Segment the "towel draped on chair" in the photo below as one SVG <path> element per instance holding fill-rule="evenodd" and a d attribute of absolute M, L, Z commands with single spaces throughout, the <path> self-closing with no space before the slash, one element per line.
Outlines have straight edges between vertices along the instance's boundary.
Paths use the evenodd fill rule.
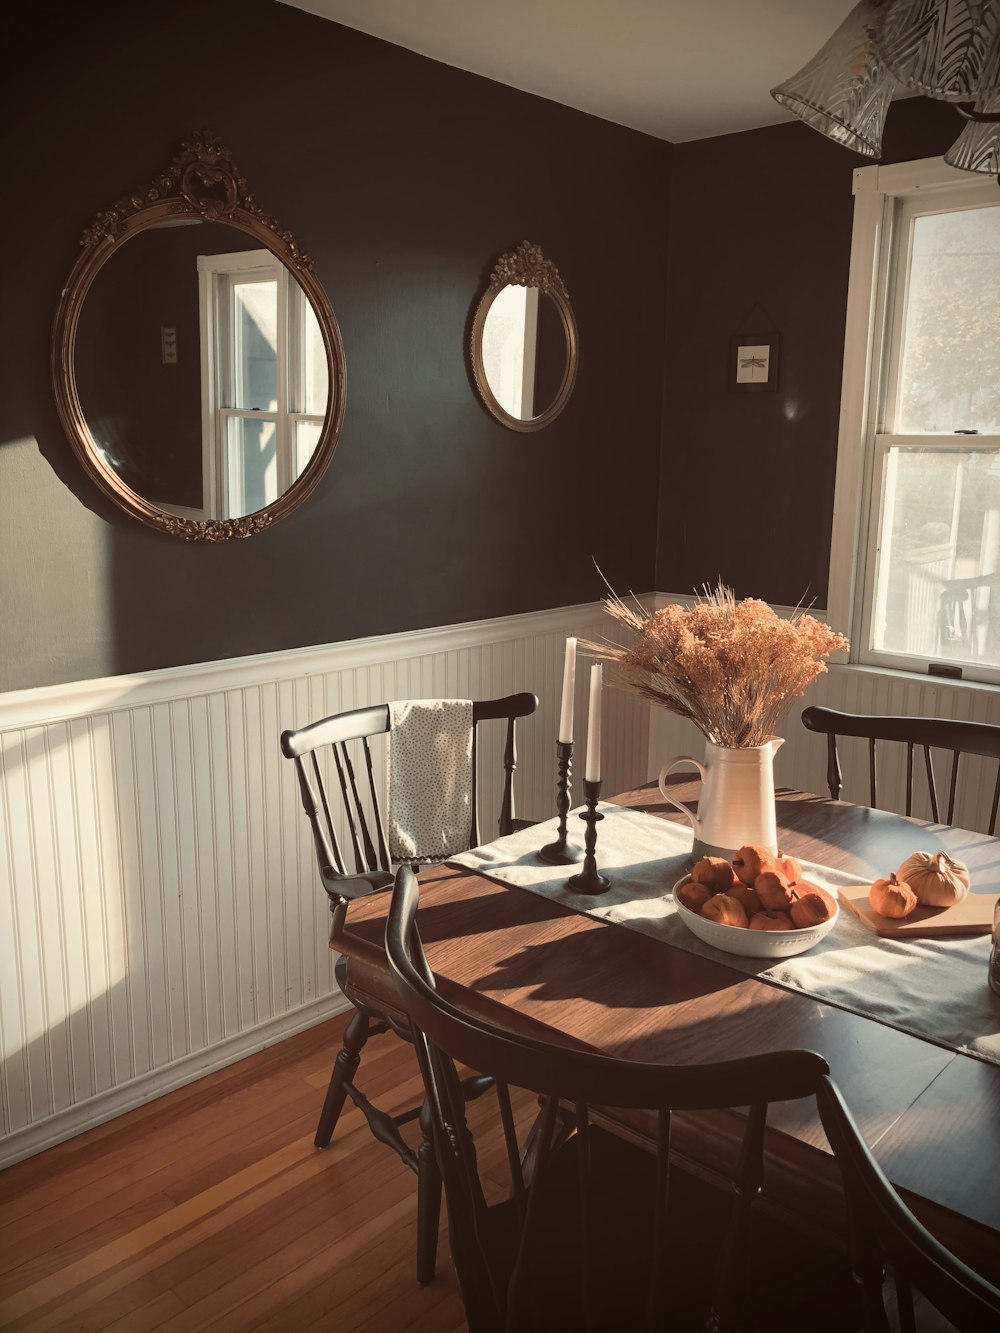
<path fill-rule="evenodd" d="M 473 701 L 446 699 L 390 702 L 390 728 L 387 740 L 387 833 L 390 856 L 394 862 L 440 860 L 469 848 L 472 823 L 473 749 Z"/>

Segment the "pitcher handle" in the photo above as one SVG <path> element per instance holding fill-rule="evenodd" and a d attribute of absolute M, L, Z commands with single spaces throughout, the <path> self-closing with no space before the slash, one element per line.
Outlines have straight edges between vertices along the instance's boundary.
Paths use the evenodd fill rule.
<path fill-rule="evenodd" d="M 665 801 L 679 811 L 692 825 L 696 839 L 701 837 L 701 821 L 688 808 L 673 798 L 664 787 L 664 780 L 669 773 L 680 765 L 690 765 L 697 769 L 703 783 L 707 775 L 705 767 L 698 759 L 688 755 L 682 755 L 675 758 L 662 768 L 659 776 L 658 783 L 660 792 Z"/>

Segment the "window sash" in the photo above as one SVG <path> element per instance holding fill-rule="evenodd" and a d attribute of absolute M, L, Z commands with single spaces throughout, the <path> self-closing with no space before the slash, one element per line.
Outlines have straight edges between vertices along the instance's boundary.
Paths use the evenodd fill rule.
<path fill-rule="evenodd" d="M 850 662 L 926 674 L 930 660 L 877 652 L 870 647 L 874 570 L 882 505 L 883 471 L 878 441 L 885 435 L 889 445 L 917 438 L 892 436 L 890 430 L 899 360 L 894 344 L 894 318 L 901 313 L 899 270 L 904 216 L 998 203 L 996 182 L 951 168 L 938 158 L 915 162 L 859 168 L 854 173 L 855 204 L 850 267 L 827 613 L 831 623 L 847 632 L 851 640 Z M 957 449 L 988 446 L 995 436 L 937 435 L 920 437 L 937 449 L 950 440 Z M 994 681 L 995 672 L 964 661 L 962 679 Z"/>
<path fill-rule="evenodd" d="M 925 448 L 938 453 L 1000 452 L 1000 435 L 898 435 L 878 432 L 874 438 L 872 477 L 873 501 L 870 508 L 866 538 L 863 586 L 864 594 L 860 599 L 857 633 L 852 659 L 867 665 L 927 674 L 932 662 L 961 668 L 962 678 L 1000 684 L 1000 669 L 987 664 L 949 655 L 942 651 L 933 654 L 911 654 L 877 648 L 874 641 L 878 609 L 885 594 L 885 582 L 888 576 L 888 565 L 880 561 L 883 523 L 886 516 L 886 496 L 891 487 L 891 450 Z"/>

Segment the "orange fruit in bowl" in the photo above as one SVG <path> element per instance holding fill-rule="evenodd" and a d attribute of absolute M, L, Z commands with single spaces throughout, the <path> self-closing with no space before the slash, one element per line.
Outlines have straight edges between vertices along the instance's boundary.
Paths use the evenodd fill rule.
<path fill-rule="evenodd" d="M 740 902 L 746 913 L 748 920 L 759 911 L 763 910 L 763 906 L 754 889 L 745 885 L 738 880 L 726 893 Z"/>
<path fill-rule="evenodd" d="M 694 866 L 691 872 L 691 877 L 693 881 L 707 885 L 712 893 L 726 892 L 736 880 L 736 874 L 731 864 L 722 857 L 703 856 Z"/>
<path fill-rule="evenodd" d="M 800 895 L 796 893 L 795 899 L 790 907 L 790 916 L 794 926 L 799 929 L 809 928 L 819 925 L 828 920 L 832 913 L 832 909 L 821 895 L 812 891 Z"/>
<path fill-rule="evenodd" d="M 740 848 L 735 854 L 732 864 L 735 871 L 740 880 L 748 886 L 754 886 L 757 877 L 765 870 L 773 870 L 775 866 L 775 857 L 764 847 L 753 844 L 749 844 Z"/>
<path fill-rule="evenodd" d="M 742 905 L 733 897 L 725 893 L 712 896 L 704 905 L 700 914 L 704 918 L 715 921 L 721 924 L 745 928 L 748 923 L 747 915 Z"/>
<path fill-rule="evenodd" d="M 765 911 L 788 911 L 794 900 L 792 895 L 790 882 L 781 872 L 774 870 L 768 870 L 760 874 L 754 882 L 753 887 Z"/>
<path fill-rule="evenodd" d="M 708 886 L 692 880 L 688 880 L 677 888 L 677 898 L 687 909 L 700 914 L 704 906 L 713 895 Z"/>
<path fill-rule="evenodd" d="M 751 919 L 748 927 L 752 930 L 775 931 L 789 931 L 795 928 L 791 918 L 786 912 L 771 910 L 765 910 L 755 914 Z"/>

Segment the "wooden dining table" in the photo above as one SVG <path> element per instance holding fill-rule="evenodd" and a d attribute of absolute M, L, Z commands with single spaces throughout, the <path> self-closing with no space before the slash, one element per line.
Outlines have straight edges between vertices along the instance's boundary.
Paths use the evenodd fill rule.
<path fill-rule="evenodd" d="M 927 1227 L 975 1269 L 1000 1285 L 1000 1066 L 947 1048 L 734 969 L 720 952 L 711 960 L 624 927 L 583 915 L 528 891 L 500 885 L 472 872 L 440 866 L 422 872 L 419 930 L 442 992 L 469 1010 L 509 1029 L 618 1056 L 669 1064 L 717 1061 L 779 1049 L 807 1048 L 823 1055 L 884 1171 Z M 779 843 L 784 853 L 868 878 L 891 872 L 914 850 L 944 850 L 969 865 L 974 892 L 1000 891 L 1000 839 L 793 791 L 781 791 L 776 799 Z M 843 1244 L 844 1218 L 840 1181 L 812 1100 L 772 1104 L 768 1117 L 767 1173 L 761 1206 L 825 1240 Z M 722 1184 L 734 1163 L 745 1118 L 737 1109 L 676 1115 L 671 1149 L 680 1165 Z M 361 962 L 380 1005 L 395 1003 L 382 944 L 388 894 L 352 903 L 345 920 L 335 923 L 330 946 Z M 652 784 L 613 798 L 617 804 L 668 819 L 679 819 Z M 641 1145 L 652 1141 L 653 1117 L 608 1109 L 603 1119 Z M 671 789 L 680 801 L 693 802 L 697 784 L 681 777 Z"/>

